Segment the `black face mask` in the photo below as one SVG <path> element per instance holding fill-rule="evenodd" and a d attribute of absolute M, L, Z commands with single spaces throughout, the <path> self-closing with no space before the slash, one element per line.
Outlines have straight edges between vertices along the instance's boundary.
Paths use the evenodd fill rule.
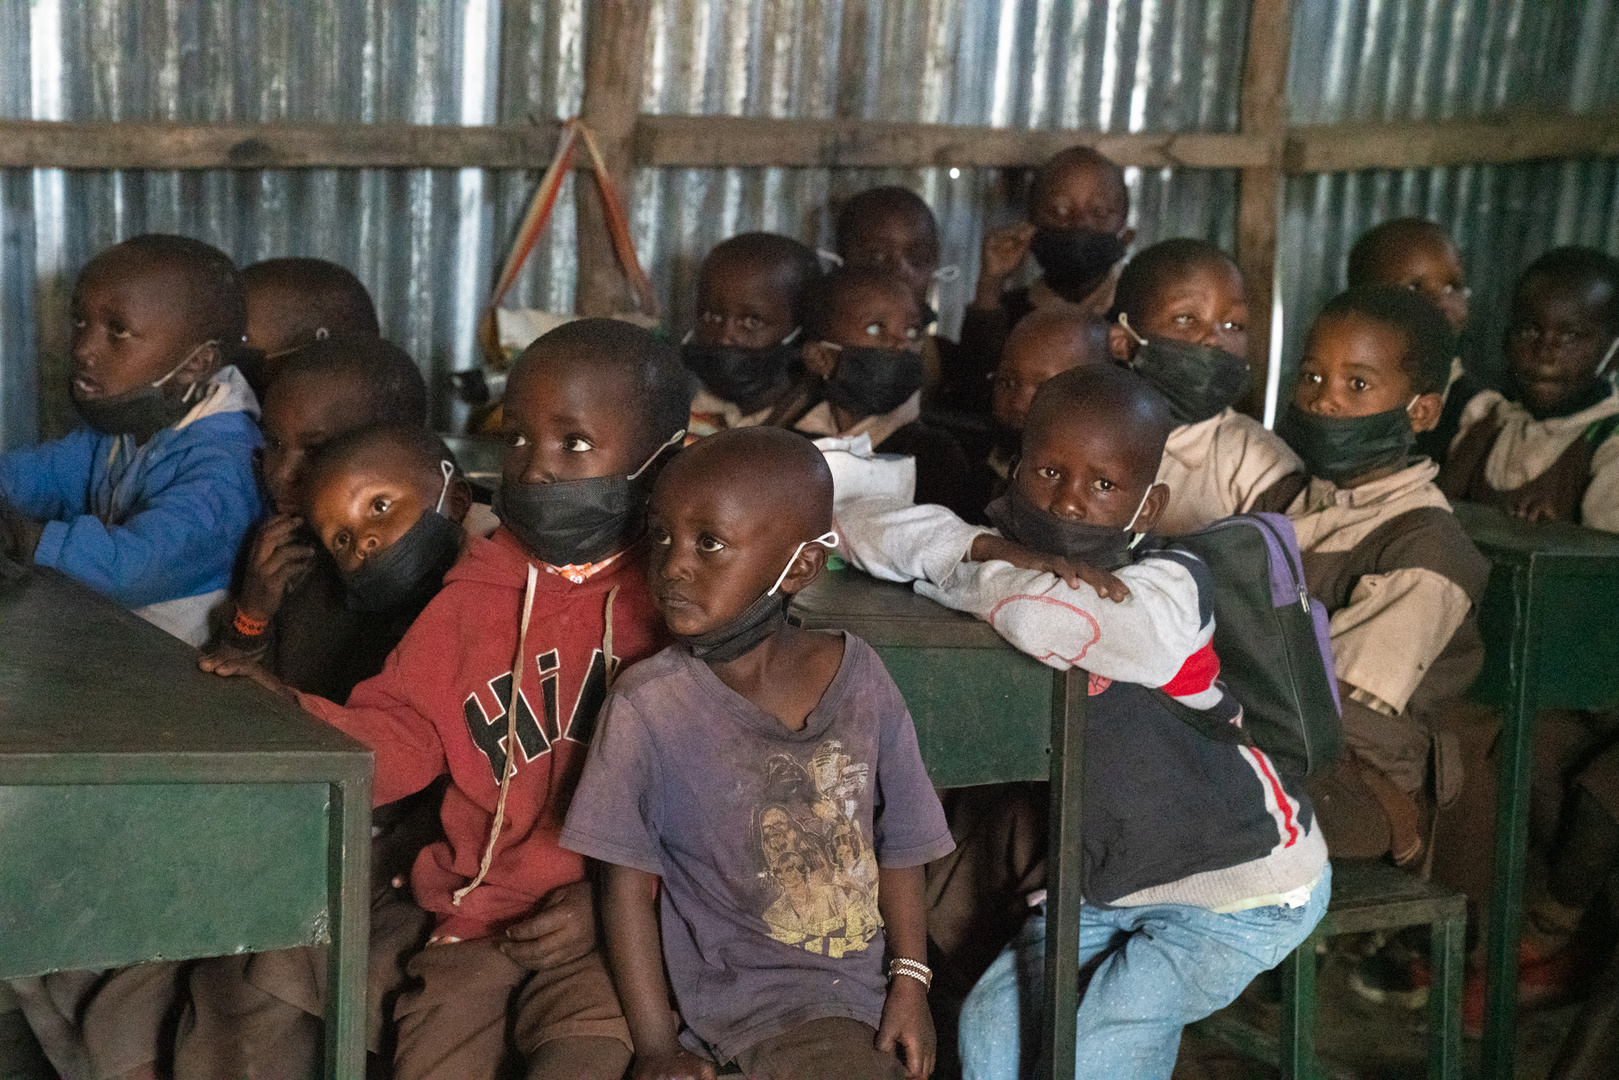
<path fill-rule="evenodd" d="M 1115 233 L 1084 228 L 1064 229 L 1039 227 L 1031 237 L 1030 250 L 1042 269 L 1049 285 L 1060 293 L 1099 280 L 1125 255 L 1126 242 Z"/>
<path fill-rule="evenodd" d="M 1130 562 L 1130 552 L 1142 535 L 1132 531 L 1141 511 L 1139 506 L 1128 527 L 1124 529 L 1068 520 L 1033 505 L 1022 492 L 1015 480 L 1005 495 L 989 504 L 985 512 L 988 519 L 1006 537 L 1033 550 L 1084 562 L 1099 569 L 1113 571 Z M 1152 490 L 1150 486 L 1143 496 L 1142 505 Z"/>
<path fill-rule="evenodd" d="M 665 443 L 634 474 L 571 481 L 527 483 L 504 478 L 494 500 L 493 511 L 535 557 L 553 566 L 577 565 L 594 562 L 627 548 L 643 531 L 647 500 L 655 476 L 650 467 L 669 447 L 678 445 L 686 433 L 682 430 Z"/>
<path fill-rule="evenodd" d="M 364 560 L 356 570 L 343 574 L 346 590 L 345 603 L 349 610 L 365 612 L 398 612 L 408 614 L 419 612 L 438 591 L 445 575 L 458 558 L 464 535 L 461 525 L 430 508 L 392 545 L 380 554 Z"/>
<path fill-rule="evenodd" d="M 923 362 L 919 354 L 908 350 L 860 346 L 844 346 L 839 349 L 838 362 L 833 374 L 825 383 L 825 395 L 831 403 L 851 413 L 861 416 L 881 415 L 893 411 L 921 389 L 924 378 Z"/>
<path fill-rule="evenodd" d="M 1250 371 L 1245 358 L 1214 346 L 1193 344 L 1157 336 L 1150 341 L 1142 340 L 1130 367 L 1165 397 L 1169 404 L 1172 418 L 1181 425 L 1197 423 L 1212 418 L 1242 399 L 1250 386 Z M 1129 326 L 1122 315 L 1120 325 Z"/>
<path fill-rule="evenodd" d="M 1275 427 L 1276 432 L 1303 460 L 1310 473 L 1336 483 L 1356 478 L 1379 468 L 1405 463 L 1415 438 L 1408 411 L 1409 406 L 1360 417 L 1329 417 L 1310 414 L 1291 404 Z"/>
<path fill-rule="evenodd" d="M 140 386 L 116 396 L 84 400 L 72 395 L 76 410 L 89 425 L 106 435 L 131 435 L 143 442 L 181 419 L 194 405 L 198 397 L 205 389 L 202 383 L 193 383 L 182 396 L 171 398 L 164 393 L 163 386 L 203 348 L 218 343 L 209 341 L 192 350 L 179 364 L 157 381 Z"/>
<path fill-rule="evenodd" d="M 675 635 L 680 642 L 688 647 L 695 658 L 710 663 L 724 663 L 736 659 L 750 651 L 788 623 L 787 610 L 792 597 L 779 593 L 781 584 L 805 547 L 812 543 L 835 548 L 837 541 L 836 533 L 828 532 L 815 540 L 800 544 L 772 587 L 730 621 L 703 634 L 693 635 Z"/>
<path fill-rule="evenodd" d="M 723 400 L 741 405 L 758 402 L 778 387 L 786 378 L 792 363 L 800 354 L 800 348 L 793 344 L 800 332 L 796 329 L 787 338 L 777 344 L 761 348 L 747 348 L 736 346 L 705 346 L 688 339 L 681 347 L 683 361 L 688 369 L 699 378 L 710 391 Z"/>

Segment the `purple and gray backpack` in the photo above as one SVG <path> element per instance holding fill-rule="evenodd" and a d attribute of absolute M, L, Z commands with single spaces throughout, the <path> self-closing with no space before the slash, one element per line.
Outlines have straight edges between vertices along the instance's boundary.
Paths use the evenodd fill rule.
<path fill-rule="evenodd" d="M 1165 696 L 1188 723 L 1213 738 L 1257 747 L 1294 776 L 1312 775 L 1333 763 L 1343 749 L 1341 710 L 1325 607 L 1309 596 L 1294 528 L 1284 515 L 1269 512 L 1238 514 L 1222 519 L 1201 530 L 1169 540 L 1164 555 L 1180 550 L 1194 555 L 1207 566 L 1213 585 L 1212 606 L 1216 623 L 1212 644 L 1220 662 L 1220 682 L 1243 706 L 1243 723 L 1237 728 Z"/>

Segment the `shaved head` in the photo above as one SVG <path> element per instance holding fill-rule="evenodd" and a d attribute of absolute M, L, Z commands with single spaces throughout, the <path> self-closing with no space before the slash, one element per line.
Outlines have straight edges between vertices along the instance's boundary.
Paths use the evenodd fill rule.
<path fill-rule="evenodd" d="M 1104 436 L 1108 443 L 1127 452 L 1132 475 L 1149 485 L 1157 474 L 1168 435 L 1175 425 L 1164 397 L 1131 371 L 1112 365 L 1093 365 L 1073 368 L 1046 381 L 1036 393 L 1026 419 L 1024 435 L 1026 448 L 1032 441 L 1060 434 L 1062 430 L 1081 427 Z"/>
<path fill-rule="evenodd" d="M 823 534 L 831 527 L 833 486 L 831 473 L 822 454 L 809 439 L 784 429 L 760 426 L 725 430 L 703 439 L 676 456 L 665 471 L 659 485 L 695 486 L 706 490 L 744 492 L 752 513 L 782 522 L 789 527 L 793 543 Z"/>
<path fill-rule="evenodd" d="M 1100 317 L 1068 307 L 1036 309 L 1018 322 L 1009 334 L 1003 353 L 1003 364 L 1011 354 L 1039 354 L 1052 366 L 1066 369 L 1087 364 L 1111 362 L 1108 323 Z"/>

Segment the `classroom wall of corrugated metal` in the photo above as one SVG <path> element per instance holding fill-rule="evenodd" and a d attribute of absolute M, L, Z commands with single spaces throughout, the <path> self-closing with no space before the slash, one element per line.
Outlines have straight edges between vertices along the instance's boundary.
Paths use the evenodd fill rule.
<path fill-rule="evenodd" d="M 1236 131 L 1248 3 L 1239 0 L 653 0 L 642 109 L 646 112 L 886 120 L 1102 130 Z M 571 116 L 580 104 L 586 0 L 320 0 L 284 4 L 239 0 L 0 0 L 0 117 L 59 120 L 322 121 L 476 124 Z M 218 244 L 244 263 L 281 253 L 328 257 L 352 267 L 374 292 L 386 333 L 415 355 L 434 384 L 437 423 L 456 422 L 445 376 L 474 362 L 473 327 L 543 161 L 534 170 L 290 170 L 191 172 L 0 172 L 0 447 L 26 444 L 71 422 L 64 386 L 72 277 L 96 250 L 139 231 L 180 231 Z M 1292 121 L 1466 116 L 1524 104 L 1587 109 L 1619 103 L 1619 0 L 1297 0 L 1289 88 Z M 1553 244 L 1580 240 L 1619 252 L 1619 164 L 1610 160 L 1348 174 L 1288 180 L 1279 273 L 1289 360 L 1308 316 L 1340 283 L 1346 246 L 1366 225 L 1401 212 L 1433 215 L 1458 236 L 1475 287 L 1476 353 L 1489 365 L 1504 293 L 1522 262 Z M 980 233 L 1018 213 L 1024 175 L 1008 170 L 643 169 L 635 182 L 634 238 L 676 330 L 689 322 L 695 267 L 711 244 L 738 230 L 772 228 L 824 245 L 830 240 L 829 204 L 873 182 L 911 183 L 937 210 L 955 280 L 940 282 L 937 307 L 952 331 L 975 278 Z M 1194 234 L 1229 248 L 1234 242 L 1237 178 L 1231 171 L 1168 169 L 1128 174 L 1139 241 Z M 509 302 L 556 310 L 571 309 L 574 226 L 570 177 L 549 228 Z"/>

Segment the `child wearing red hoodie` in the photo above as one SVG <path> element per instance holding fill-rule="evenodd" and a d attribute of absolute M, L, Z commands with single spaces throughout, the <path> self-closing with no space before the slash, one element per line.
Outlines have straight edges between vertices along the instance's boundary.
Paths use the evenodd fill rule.
<path fill-rule="evenodd" d="M 677 352 L 641 328 L 613 320 L 588 319 L 563 325 L 530 345 L 510 373 L 503 422 L 506 449 L 496 509 L 504 524 L 488 539 L 472 537 L 444 584 L 375 677 L 357 686 L 345 707 L 307 694 L 296 695 L 304 708 L 370 746 L 377 753 L 373 797 L 378 806 L 422 789 L 448 771 L 441 816 L 447 839 L 423 850 L 410 878 L 417 903 L 437 917 L 429 944 L 406 965 L 413 985 L 399 997 L 396 1079 L 492 1077 L 513 1043 L 534 1078 L 619 1078 L 631 1059 L 631 1039 L 597 942 L 591 883 L 583 857 L 557 844 L 608 682 L 621 667 L 657 653 L 669 640 L 645 582 L 639 548 L 648 491 L 658 467 L 682 442 L 690 396 Z"/>

